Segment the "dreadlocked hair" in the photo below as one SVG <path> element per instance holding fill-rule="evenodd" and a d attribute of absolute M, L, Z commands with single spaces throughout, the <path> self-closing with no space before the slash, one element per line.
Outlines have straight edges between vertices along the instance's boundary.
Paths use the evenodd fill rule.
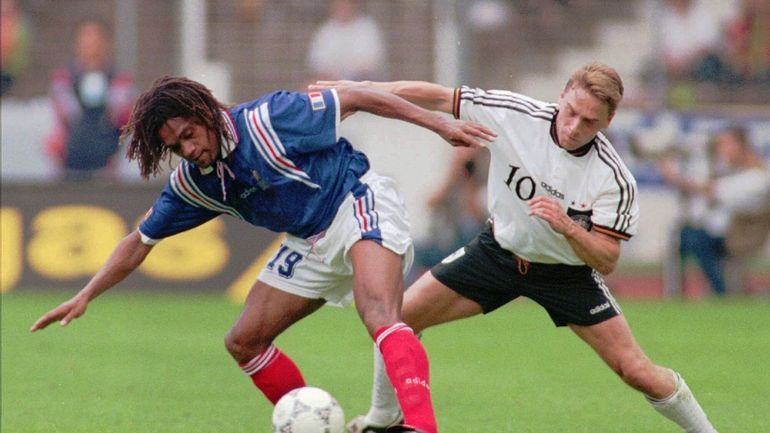
<path fill-rule="evenodd" d="M 147 179 L 160 173 L 160 164 L 171 151 L 160 139 L 159 132 L 168 119 L 179 117 L 186 118 L 197 118 L 204 127 L 214 131 L 220 145 L 223 136 L 228 139 L 233 139 L 225 123 L 220 111 L 227 108 L 215 98 L 209 89 L 202 84 L 184 77 L 165 76 L 156 80 L 150 89 L 141 95 L 135 103 L 129 122 L 122 128 L 122 139 L 127 140 L 127 150 L 126 155 L 129 160 L 137 160 L 142 177 Z"/>

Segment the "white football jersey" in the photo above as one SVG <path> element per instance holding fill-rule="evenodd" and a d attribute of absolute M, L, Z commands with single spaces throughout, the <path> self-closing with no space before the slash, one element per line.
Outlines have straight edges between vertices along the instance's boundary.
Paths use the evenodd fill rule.
<path fill-rule="evenodd" d="M 611 144 L 601 133 L 582 148 L 570 152 L 558 145 L 555 136 L 556 104 L 539 101 L 520 94 L 507 91 L 475 89 L 464 87 L 455 90 L 454 117 L 475 121 L 489 127 L 498 134 L 496 140 L 487 145 L 491 153 L 488 183 L 488 208 L 494 223 L 494 236 L 502 247 L 531 262 L 584 265 L 564 236 L 553 231 L 545 220 L 527 215 L 529 208 L 527 201 L 537 195 L 549 195 L 555 198 L 571 218 L 589 230 L 593 230 L 624 240 L 630 239 L 636 232 L 639 213 L 636 197 L 637 189 L 635 180 Z"/>

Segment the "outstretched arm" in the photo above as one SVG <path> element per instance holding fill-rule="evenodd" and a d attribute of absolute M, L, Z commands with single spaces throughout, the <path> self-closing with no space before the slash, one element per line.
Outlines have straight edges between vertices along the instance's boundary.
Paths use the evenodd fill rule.
<path fill-rule="evenodd" d="M 140 265 L 150 251 L 152 247 L 141 242 L 141 234 L 136 230 L 122 239 L 106 262 L 83 289 L 70 299 L 42 316 L 33 324 L 30 330 L 33 332 L 46 327 L 55 321 L 59 321 L 62 326 L 67 325 L 70 321 L 83 315 L 90 301 L 121 281 Z"/>
<path fill-rule="evenodd" d="M 451 119 L 416 105 L 391 93 L 362 86 L 337 87 L 340 104 L 341 118 L 358 111 L 363 111 L 385 117 L 406 121 L 426 128 L 435 132 L 454 146 L 469 147 L 482 147 L 485 145 L 478 139 L 491 141 L 497 136 L 494 132 L 482 125 L 474 122 Z"/>
<path fill-rule="evenodd" d="M 455 89 L 446 87 L 438 84 L 422 81 L 405 81 L 383 82 L 338 80 L 340 81 L 319 81 L 314 85 L 308 86 L 312 90 L 318 90 L 328 88 L 334 88 L 338 89 L 352 87 L 364 87 L 394 94 L 426 109 L 435 111 L 439 111 L 452 114 Z"/>
<path fill-rule="evenodd" d="M 697 194 L 712 198 L 713 192 L 713 186 L 711 182 L 699 182 L 683 175 L 676 166 L 676 162 L 670 158 L 664 158 L 658 161 L 658 168 L 661 175 L 664 180 L 671 185 L 681 191 L 688 194 Z"/>

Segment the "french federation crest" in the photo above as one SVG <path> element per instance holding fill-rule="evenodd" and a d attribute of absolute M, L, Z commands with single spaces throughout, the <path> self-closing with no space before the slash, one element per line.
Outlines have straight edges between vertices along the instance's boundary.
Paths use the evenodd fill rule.
<path fill-rule="evenodd" d="M 326 107 L 325 102 L 323 96 L 320 92 L 311 92 L 308 95 L 310 100 L 312 111 L 324 110 Z"/>

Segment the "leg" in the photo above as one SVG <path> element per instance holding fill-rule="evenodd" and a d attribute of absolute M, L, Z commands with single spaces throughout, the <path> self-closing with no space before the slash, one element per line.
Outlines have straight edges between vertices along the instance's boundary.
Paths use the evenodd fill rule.
<path fill-rule="evenodd" d="M 371 240 L 360 240 L 350 249 L 353 268 L 353 288 L 356 307 L 363 322 L 379 349 L 388 376 L 396 391 L 396 395 L 406 422 L 418 429 L 427 433 L 436 433 L 437 429 L 429 389 L 429 372 L 428 359 L 423 347 L 410 328 L 400 321 L 400 312 L 403 290 L 401 257 Z"/>
<path fill-rule="evenodd" d="M 644 394 L 656 410 L 682 427 L 688 433 L 709 433 L 716 432 L 682 378 L 676 373 L 653 363 L 643 352 L 633 336 L 624 316 L 620 315 L 598 324 L 589 326 L 570 325 L 571 329 L 582 339 L 591 346 L 612 370 L 616 372 L 625 383 Z"/>
<path fill-rule="evenodd" d="M 401 313 L 404 321 L 418 333 L 430 327 L 457 320 L 474 316 L 482 313 L 482 309 L 479 304 L 461 295 L 440 282 L 428 271 L 419 278 L 404 294 L 404 302 Z"/>
<path fill-rule="evenodd" d="M 426 272 L 411 286 L 405 291 L 402 312 L 402 320 L 418 333 L 432 326 L 476 315 L 482 312 L 481 308 L 477 303 L 465 298 L 438 281 L 430 272 Z M 360 416 L 351 421 L 347 427 L 349 433 L 376 433 L 385 431 L 385 427 L 398 421 L 401 416 L 401 412 L 379 351 L 375 346 L 374 367 L 374 375 L 371 406 L 366 416 Z"/>
<path fill-rule="evenodd" d="M 663 261 L 663 271 L 664 297 L 682 296 L 685 257 L 685 253 L 681 249 L 681 235 L 686 228 L 677 228 L 668 234 Z"/>
<path fill-rule="evenodd" d="M 724 252 L 723 241 L 717 238 L 711 236 L 702 229 L 689 228 L 687 231 L 683 231 L 682 236 L 682 243 L 686 250 L 694 255 L 698 263 L 708 280 L 715 294 L 721 296 L 725 295 L 726 291 L 725 285 L 723 264 Z"/>
<path fill-rule="evenodd" d="M 250 291 L 241 314 L 224 339 L 226 348 L 244 371 L 272 403 L 276 403 L 284 394 L 298 387 L 304 386 L 304 380 L 293 361 L 272 345 L 274 339 L 289 326 L 320 308 L 325 302 L 321 299 L 307 299 L 281 291 L 261 281 L 257 281 Z"/>
<path fill-rule="evenodd" d="M 436 433 L 436 428 L 429 388 L 428 359 L 423 347 L 410 328 L 400 321 L 400 312 L 403 289 L 401 270 L 401 257 L 371 241 L 358 241 L 351 250 L 351 255 L 354 273 L 354 297 L 362 320 L 375 340 L 382 356 L 385 369 L 395 392 L 405 419 L 406 423 L 428 433 Z"/>

